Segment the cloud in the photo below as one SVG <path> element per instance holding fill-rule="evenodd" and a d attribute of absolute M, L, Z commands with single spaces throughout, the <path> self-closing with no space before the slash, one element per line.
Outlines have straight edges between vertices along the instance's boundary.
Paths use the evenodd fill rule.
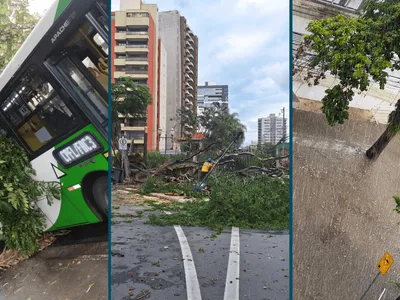
<path fill-rule="evenodd" d="M 259 0 L 146 0 L 147 3 L 157 3 L 160 11 L 177 10 L 186 18 L 187 22 L 199 39 L 199 83 L 210 81 L 229 85 L 229 104 L 231 112 L 237 112 L 241 121 L 249 128 L 246 137 L 246 143 L 257 139 L 257 118 L 265 117 L 272 113 L 278 114 L 281 108 L 286 106 L 288 116 L 289 100 L 289 37 L 290 33 L 289 22 L 289 0 L 275 1 Z M 112 10 L 118 10 L 118 0 L 112 0 Z"/>
<path fill-rule="evenodd" d="M 239 32 L 231 32 L 218 38 L 216 42 L 216 48 L 215 59 L 219 61 L 219 63 L 224 64 L 237 60 L 241 60 L 253 57 L 259 53 L 265 45 L 273 36 L 272 34 L 263 30 L 254 31 L 250 32 L 243 30 Z"/>
<path fill-rule="evenodd" d="M 251 73 L 251 82 L 242 91 L 246 93 L 251 93 L 261 95 L 271 93 L 271 89 L 279 89 L 283 91 L 288 92 L 289 84 L 289 62 L 278 62 L 266 65 L 262 67 L 258 68 L 252 68 Z"/>
<path fill-rule="evenodd" d="M 237 0 L 234 6 L 236 13 L 247 13 L 256 11 L 263 15 L 274 15 L 278 13 L 284 13 L 288 11 L 289 7 L 289 1 L 278 1 L 258 0 Z"/>
<path fill-rule="evenodd" d="M 29 0 L 29 9 L 31 13 L 36 13 L 43 14 L 45 10 L 47 10 L 51 5 L 54 1 L 55 0 Z"/>

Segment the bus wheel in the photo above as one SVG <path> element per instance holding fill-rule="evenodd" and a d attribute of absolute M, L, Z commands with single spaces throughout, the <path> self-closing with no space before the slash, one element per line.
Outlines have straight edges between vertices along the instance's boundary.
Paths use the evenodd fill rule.
<path fill-rule="evenodd" d="M 103 216 L 104 220 L 107 220 L 108 216 L 108 177 L 106 176 L 103 176 L 99 177 L 94 181 L 92 191 L 94 199 L 100 214 Z"/>

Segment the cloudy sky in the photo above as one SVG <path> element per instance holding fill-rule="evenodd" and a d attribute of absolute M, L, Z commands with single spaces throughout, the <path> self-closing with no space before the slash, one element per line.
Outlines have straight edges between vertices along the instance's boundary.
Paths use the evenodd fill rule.
<path fill-rule="evenodd" d="M 252 0 L 148 0 L 145 3 L 157 3 L 160 11 L 177 10 L 186 18 L 193 31 L 199 38 L 199 84 L 208 81 L 229 85 L 229 103 L 231 110 L 238 113 L 241 120 L 247 126 L 246 143 L 257 140 L 257 119 L 273 113 L 279 114 L 283 106 L 288 116 L 289 101 L 289 1 Z M 51 4 L 53 0 L 30 0 L 30 7 L 32 11 L 41 13 Z M 119 0 L 112 0 L 112 11 L 119 10 Z"/>
<path fill-rule="evenodd" d="M 206 81 L 210 81 L 229 85 L 229 105 L 232 111 L 239 113 L 239 117 L 247 127 L 246 142 L 257 139 L 257 119 L 273 113 L 279 114 L 282 108 L 286 106 L 286 115 L 288 115 L 289 97 L 289 0 L 277 1 L 263 0 L 149 0 L 145 3 L 156 3 L 159 7 L 159 11 L 178 10 L 187 20 L 194 33 L 199 37 L 199 84 Z M 119 10 L 119 0 L 112 0 L 112 11 Z"/>
<path fill-rule="evenodd" d="M 41 14 L 55 1 L 53 0 L 29 0 L 29 7 L 31 12 L 35 12 Z"/>

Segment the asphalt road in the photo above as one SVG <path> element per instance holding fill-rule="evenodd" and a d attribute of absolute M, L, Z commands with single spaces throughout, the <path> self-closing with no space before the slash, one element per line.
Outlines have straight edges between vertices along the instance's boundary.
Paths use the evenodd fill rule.
<path fill-rule="evenodd" d="M 213 232 L 205 228 L 191 227 L 182 227 L 174 228 L 173 226 L 159 227 L 144 224 L 147 212 L 140 218 L 136 217 L 129 217 L 136 215 L 135 211 L 145 209 L 145 207 L 122 205 L 115 211 L 124 217 L 113 217 L 112 234 L 112 300 L 141 299 L 174 299 L 178 300 L 195 299 L 211 300 L 224 299 L 224 294 L 235 295 L 225 299 L 277 300 L 288 299 L 289 272 L 288 267 L 288 234 L 239 229 L 239 243 L 235 243 L 231 249 L 232 230 L 230 229 L 216 237 L 211 237 Z M 228 269 L 230 264 L 229 276 L 233 279 L 228 281 L 229 289 L 225 288 Z M 191 257 L 182 252 L 189 250 Z M 182 233 L 188 242 L 182 241 Z M 237 291 L 235 287 L 238 282 Z M 235 250 L 237 246 L 239 251 Z"/>
<path fill-rule="evenodd" d="M 108 261 L 107 224 L 97 224 L 72 230 L 70 234 L 62 237 L 51 246 L 27 260 L 20 263 L 12 268 L 0 273 L 0 299 L 15 300 L 78 300 L 82 299 L 89 300 L 106 300 L 108 291 Z"/>
<path fill-rule="evenodd" d="M 349 120 L 346 124 L 333 127 L 328 126 L 325 117 L 320 114 L 294 110 L 293 119 L 294 142 L 293 173 L 293 292 L 293 300 L 325 300 L 360 299 L 367 290 L 363 300 L 378 300 L 385 288 L 385 293 L 381 300 L 395 300 L 400 294 L 400 244 L 399 239 L 400 215 L 394 211 L 395 202 L 391 196 L 400 194 L 400 140 L 399 135 L 392 140 L 376 162 L 366 160 L 365 152 L 384 131 L 385 127 L 374 123 Z M 393 257 L 394 264 L 385 276 L 379 276 L 369 290 L 368 289 L 377 273 L 377 264 L 387 250 Z"/>

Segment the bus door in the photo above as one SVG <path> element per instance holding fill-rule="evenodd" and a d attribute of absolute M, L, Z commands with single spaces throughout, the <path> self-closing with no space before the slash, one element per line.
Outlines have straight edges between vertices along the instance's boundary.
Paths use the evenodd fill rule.
<path fill-rule="evenodd" d="M 45 65 L 57 80 L 70 95 L 99 131 L 107 140 L 108 124 L 108 39 L 107 14 L 98 2 L 86 15 L 81 21 L 75 32 L 71 34 L 69 41 L 59 50 L 52 53 L 45 62 Z"/>

